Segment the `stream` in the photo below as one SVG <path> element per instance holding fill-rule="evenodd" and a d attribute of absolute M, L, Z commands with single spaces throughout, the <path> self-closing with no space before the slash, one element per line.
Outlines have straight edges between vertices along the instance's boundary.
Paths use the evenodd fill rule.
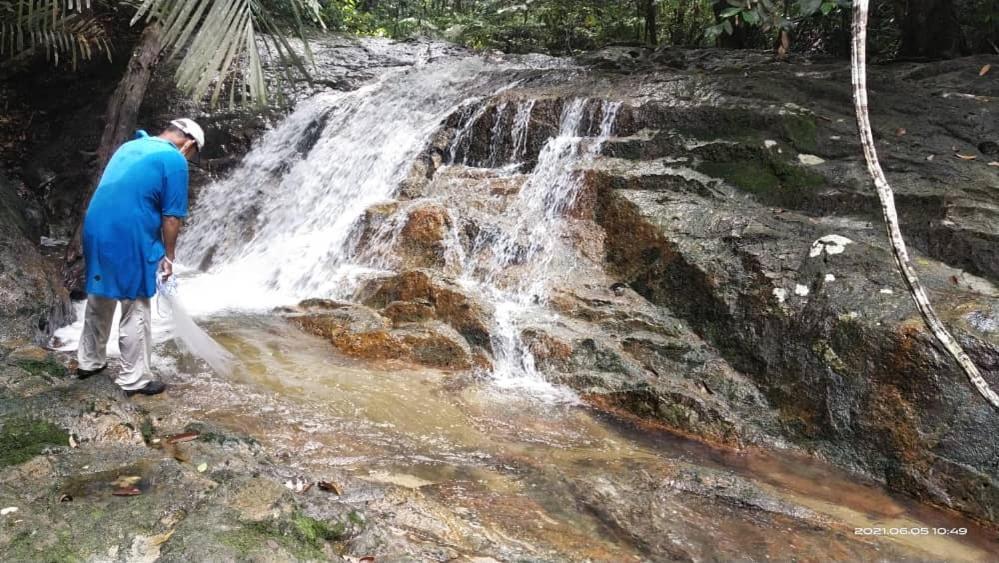
<path fill-rule="evenodd" d="M 522 329 L 539 318 L 559 317 L 548 305 L 553 291 L 573 277 L 594 276 L 571 243 L 569 214 L 579 190 L 577 166 L 598 154 L 601 143 L 613 135 L 619 101 L 577 99 L 566 103 L 552 134 L 534 155 L 527 155 L 526 125 L 534 109 L 534 101 L 513 102 L 498 109 L 488 161 L 469 164 L 466 147 L 479 100 L 510 90 L 527 74 L 547 71 L 542 63 L 504 69 L 472 58 L 394 70 L 356 92 L 322 94 L 304 103 L 262 139 L 235 173 L 202 191 L 182 240 L 181 300 L 240 362 L 232 376 L 213 374 L 169 344 L 169 323 L 157 321 L 159 372 L 172 385 L 165 400 L 141 400 L 154 416 L 183 416 L 217 423 L 257 439 L 267 451 L 315 481 L 342 474 L 389 489 L 377 495 L 364 488 L 345 491 L 345 502 L 356 503 L 415 541 L 451 546 L 501 559 L 638 560 L 659 559 L 946 560 L 985 561 L 999 556 L 997 535 L 955 515 L 891 496 L 876 486 L 805 457 L 713 448 L 609 409 L 597 409 L 565 386 L 547 381 L 521 337 Z M 442 371 L 390 360 L 359 360 L 337 353 L 326 340 L 303 332 L 270 310 L 314 297 L 351 300 L 361 283 L 403 268 L 394 253 L 403 223 L 388 221 L 367 242 L 358 240 L 358 225 L 371 207 L 395 199 L 414 162 L 451 115 L 464 125 L 448 142 L 441 168 L 477 167 L 520 182 L 520 188 L 487 212 L 443 195 L 426 198 L 446 206 L 454 235 L 445 239 L 440 270 L 490 307 L 490 370 Z M 478 221 L 477 234 L 462 239 L 455 226 L 466 220 Z M 68 350 L 80 323 L 58 333 Z"/>

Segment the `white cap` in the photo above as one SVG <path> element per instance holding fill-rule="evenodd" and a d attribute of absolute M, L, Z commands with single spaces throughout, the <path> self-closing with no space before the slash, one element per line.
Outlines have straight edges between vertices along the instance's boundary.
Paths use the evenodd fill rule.
<path fill-rule="evenodd" d="M 203 149 L 205 142 L 205 138 L 203 130 L 197 123 L 190 119 L 186 118 L 180 118 L 170 122 L 170 124 L 176 127 L 186 134 L 194 139 L 197 145 L 199 152 Z"/>

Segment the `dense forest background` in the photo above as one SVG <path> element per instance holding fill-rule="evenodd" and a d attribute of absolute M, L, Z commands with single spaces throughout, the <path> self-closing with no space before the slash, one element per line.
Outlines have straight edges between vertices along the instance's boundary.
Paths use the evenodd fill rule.
<path fill-rule="evenodd" d="M 638 43 L 692 47 L 769 48 L 847 56 L 850 30 L 849 1 L 843 0 L 523 0 L 331 0 L 322 9 L 328 25 L 342 30 L 400 38 L 418 35 L 440 36 L 478 48 L 495 48 L 510 52 L 543 51 L 565 53 L 623 43 Z M 871 22 L 872 50 L 881 58 L 933 58 L 985 52 L 998 53 L 999 0 L 895 0 L 874 2 Z"/>
<path fill-rule="evenodd" d="M 850 0 L 221 0 L 0 0 L 0 67 L 21 64 L 43 54 L 47 60 L 71 65 L 130 46 L 142 24 L 159 20 L 169 31 L 164 39 L 167 46 L 178 47 L 213 37 L 212 59 L 195 66 L 214 66 L 223 72 L 225 64 L 245 63 L 247 37 L 282 37 L 289 32 L 305 33 L 313 28 L 400 39 L 427 37 L 445 39 L 478 49 L 498 49 L 509 53 L 544 52 L 563 55 L 614 45 L 635 45 L 772 49 L 780 56 L 793 52 L 847 56 L 850 32 Z M 999 54 L 999 0 L 884 0 L 873 2 L 869 29 L 871 54 L 879 60 L 947 58 L 978 53 Z M 272 43 L 279 54 L 288 46 L 282 39 Z"/>

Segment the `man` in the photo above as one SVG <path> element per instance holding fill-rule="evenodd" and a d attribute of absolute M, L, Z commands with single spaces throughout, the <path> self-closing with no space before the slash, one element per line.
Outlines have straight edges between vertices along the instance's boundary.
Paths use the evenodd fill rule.
<path fill-rule="evenodd" d="M 124 144 L 113 155 L 90 202 L 84 221 L 83 246 L 86 265 L 86 290 L 88 294 L 83 330 L 78 350 L 78 375 L 82 380 L 106 369 L 106 348 L 117 303 L 122 311 L 119 332 L 119 345 L 121 352 L 121 370 L 115 382 L 130 396 L 135 394 L 154 395 L 165 391 L 165 384 L 153 379 L 150 365 L 151 351 L 151 327 L 150 298 L 156 294 L 157 274 L 165 280 L 172 275 L 177 238 L 188 207 L 188 159 L 193 159 L 204 147 L 204 133 L 200 126 L 190 119 L 176 119 L 158 136 L 152 137 L 140 129 L 135 139 Z"/>

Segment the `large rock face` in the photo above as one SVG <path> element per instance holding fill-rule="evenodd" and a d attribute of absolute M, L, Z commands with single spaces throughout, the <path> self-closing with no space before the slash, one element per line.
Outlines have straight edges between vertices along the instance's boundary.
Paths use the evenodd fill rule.
<path fill-rule="evenodd" d="M 39 234 L 31 228 L 25 214 L 25 206 L 17 191 L 17 185 L 0 172 L 0 342 L 7 340 L 26 340 L 44 343 L 56 328 L 73 320 L 73 313 L 68 294 L 62 286 L 52 262 L 43 257 L 37 243 Z"/>
<path fill-rule="evenodd" d="M 736 369 L 752 379 L 778 414 L 782 436 L 839 462 L 878 476 L 893 487 L 994 521 L 997 517 L 999 440 L 994 432 L 999 415 L 978 396 L 956 365 L 939 350 L 920 319 L 897 272 L 881 224 L 876 196 L 866 177 L 850 113 L 848 72 L 843 67 L 813 65 L 805 82 L 766 64 L 747 73 L 706 81 L 719 97 L 701 101 L 696 94 L 700 80 L 689 81 L 680 98 L 639 100 L 624 125 L 634 135 L 606 145 L 607 156 L 586 173 L 600 195 L 598 221 L 607 231 L 607 265 L 616 276 L 643 296 L 677 315 Z M 947 88 L 994 97 L 996 86 L 975 80 L 974 60 L 915 71 L 901 67 L 874 73 L 873 110 L 883 156 L 919 271 L 941 314 L 994 387 L 999 386 L 999 295 L 992 283 L 999 278 L 999 225 L 995 203 L 999 190 L 999 175 L 980 149 L 999 136 L 985 98 L 958 96 Z M 761 99 L 739 100 L 748 90 Z M 963 160 L 954 154 L 975 155 L 977 160 Z"/>
<path fill-rule="evenodd" d="M 673 71 L 669 63 L 648 62 L 640 74 L 595 72 L 585 80 L 548 75 L 462 110 L 447 120 L 401 189 L 400 201 L 378 207 L 382 223 L 405 223 L 406 209 L 435 209 L 424 201 L 442 202 L 449 215 L 426 215 L 415 241 L 440 241 L 445 228 L 467 255 L 518 195 L 570 99 L 623 99 L 614 136 L 603 145 L 598 157 L 577 167 L 583 180 L 570 208 L 564 238 L 571 241 L 573 275 L 554 280 L 546 303 L 553 314 L 521 327 L 520 339 L 546 376 L 576 388 L 594 404 L 656 418 L 673 429 L 723 443 L 798 447 L 875 477 L 897 490 L 992 521 L 999 521 L 998 418 L 926 331 L 897 273 L 881 222 L 879 201 L 867 177 L 853 121 L 848 66 L 838 63 L 775 64 L 762 54 L 703 51 L 681 56 L 689 71 Z M 872 69 L 872 112 L 883 163 L 896 190 L 898 210 L 916 265 L 941 315 L 995 388 L 999 386 L 999 248 L 999 169 L 992 163 L 999 132 L 990 104 L 999 94 L 995 79 L 977 77 L 983 61 L 970 59 L 930 65 L 902 65 Z M 363 295 L 364 301 L 395 318 L 428 318 L 431 274 L 410 272 Z M 445 277 L 456 275 L 447 260 L 420 262 Z M 489 310 L 475 338 L 494 339 Z M 499 277 L 524 275 L 516 263 Z M 521 166 L 510 172 L 506 155 L 513 155 Z M 589 136 L 600 116 L 590 110 Z"/>

